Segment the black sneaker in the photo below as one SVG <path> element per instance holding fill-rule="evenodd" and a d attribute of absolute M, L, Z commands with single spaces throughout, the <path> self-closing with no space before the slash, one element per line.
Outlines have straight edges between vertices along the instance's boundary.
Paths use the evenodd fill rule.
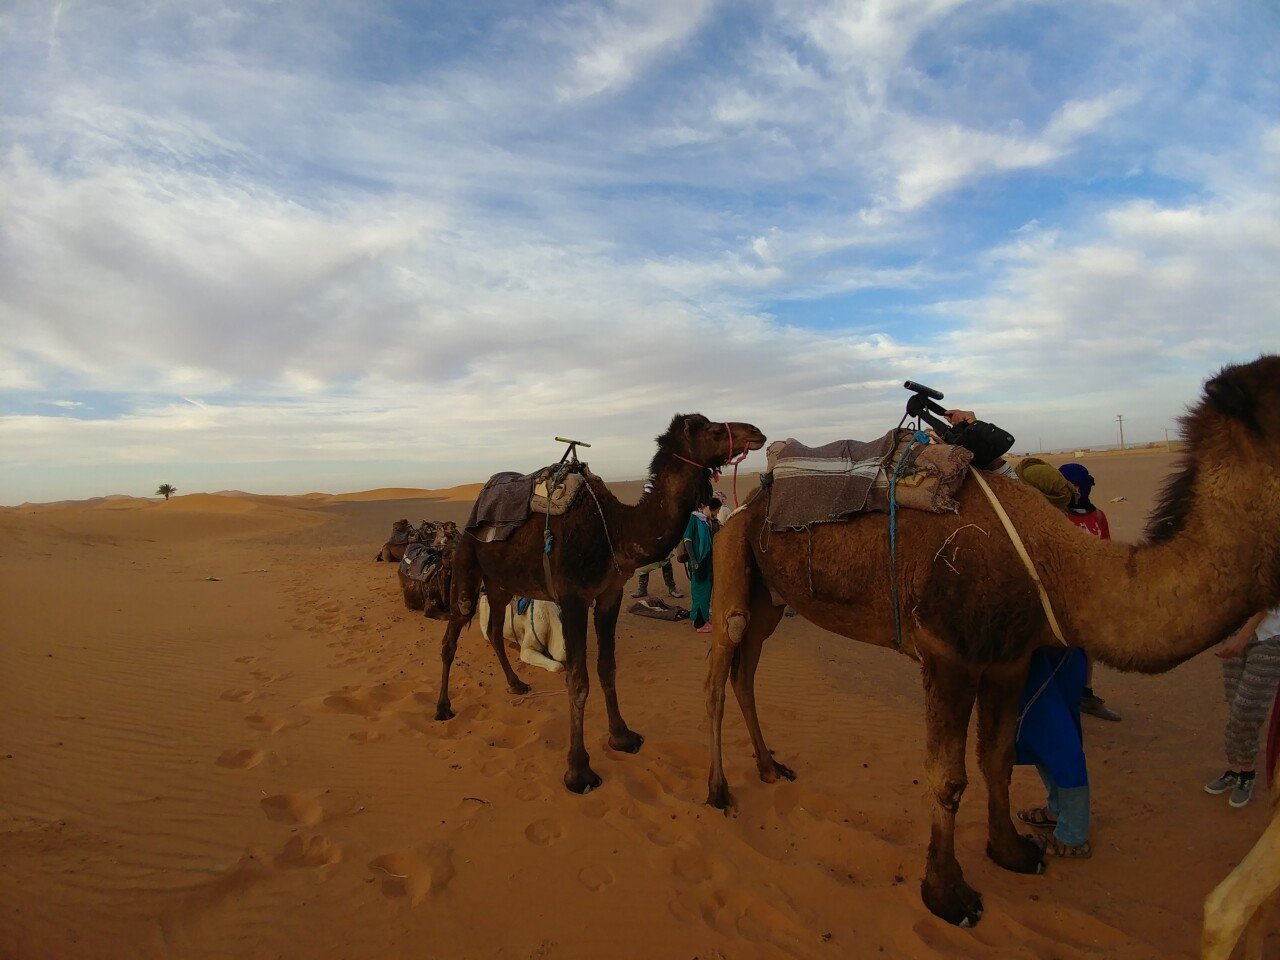
<path fill-rule="evenodd" d="M 1205 792 L 1212 795 L 1219 795 L 1235 788 L 1240 784 L 1240 776 L 1236 771 L 1228 770 L 1214 780 L 1207 783 L 1204 787 Z"/>
<path fill-rule="evenodd" d="M 1229 799 L 1229 805 L 1234 808 L 1244 807 L 1250 801 L 1256 777 L 1252 775 L 1237 775 L 1237 782 Z"/>

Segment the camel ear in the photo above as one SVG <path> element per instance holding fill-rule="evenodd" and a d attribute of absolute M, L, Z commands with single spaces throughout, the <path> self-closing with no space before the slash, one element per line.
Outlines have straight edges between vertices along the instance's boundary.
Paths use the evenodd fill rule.
<path fill-rule="evenodd" d="M 1252 430 L 1258 430 L 1256 399 L 1249 387 L 1238 374 L 1237 369 L 1228 367 L 1216 377 L 1208 382 L 1205 387 L 1206 394 L 1213 408 L 1223 415 L 1241 420 Z"/>

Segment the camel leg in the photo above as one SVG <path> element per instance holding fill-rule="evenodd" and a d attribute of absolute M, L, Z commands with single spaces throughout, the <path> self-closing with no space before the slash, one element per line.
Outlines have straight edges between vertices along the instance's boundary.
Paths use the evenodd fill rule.
<path fill-rule="evenodd" d="M 569 694 L 570 726 L 570 745 L 564 783 L 571 792 L 583 794 L 601 785 L 602 780 L 591 768 L 583 736 L 583 720 L 589 689 L 589 677 L 586 662 L 587 603 L 578 597 L 568 597 L 561 601 L 561 616 L 566 648 L 566 686 Z"/>
<path fill-rule="evenodd" d="M 1009 798 L 1011 773 L 1016 753 L 1015 741 L 1018 706 L 1025 679 L 1025 665 L 1012 668 L 993 668 L 981 676 L 978 688 L 978 745 L 979 761 L 987 788 L 989 832 L 987 851 L 989 857 L 1000 866 L 1017 873 L 1036 874 L 1044 872 L 1043 852 L 1033 840 L 1019 834 L 1011 817 Z"/>
<path fill-rule="evenodd" d="M 933 802 L 931 835 L 925 874 L 921 884 L 922 900 L 931 912 L 950 923 L 966 927 L 976 924 L 982 915 L 981 896 L 966 883 L 954 850 L 955 817 L 966 785 L 965 753 L 969 721 L 976 694 L 976 683 L 964 665 L 926 656 L 922 670 L 926 705 L 926 771 L 928 792 Z"/>
<path fill-rule="evenodd" d="M 564 669 L 564 665 L 546 656 L 539 651 L 530 647 L 520 646 L 519 659 L 523 662 L 553 672 L 559 672 Z"/>
<path fill-rule="evenodd" d="M 1262 904 L 1273 896 L 1280 887 L 1280 813 L 1276 813 L 1245 859 L 1206 897 L 1204 908 L 1205 919 L 1202 940 L 1202 960 L 1227 960 L 1242 933 Z"/>
<path fill-rule="evenodd" d="M 441 653 L 442 670 L 435 719 L 443 721 L 454 717 L 449 696 L 449 682 L 451 667 L 456 653 L 458 637 L 461 631 L 468 621 L 468 617 L 452 616 L 448 622 L 442 641 Z"/>
<path fill-rule="evenodd" d="M 764 642 L 775 630 L 786 608 L 773 606 L 766 591 L 761 590 L 752 595 L 750 617 L 731 670 L 733 687 L 751 737 L 760 779 L 766 783 L 773 783 L 780 777 L 790 780 L 797 778 L 794 771 L 774 759 L 764 740 L 758 716 L 754 688 L 754 681 Z"/>
<path fill-rule="evenodd" d="M 597 673 L 605 698 L 610 733 L 609 746 L 613 749 L 629 753 L 637 753 L 644 741 L 644 737 L 629 728 L 620 713 L 616 688 L 616 625 L 622 600 L 623 586 L 596 598 L 593 616 L 597 641 Z"/>
<path fill-rule="evenodd" d="M 441 646 L 442 672 L 435 720 L 448 720 L 454 716 L 449 695 L 449 683 L 451 667 L 456 653 L 458 637 L 463 629 L 471 620 L 481 578 L 470 554 L 460 548 L 451 583 L 450 611 Z"/>
<path fill-rule="evenodd" d="M 718 809 L 725 810 L 731 805 L 731 797 L 723 767 L 722 732 L 725 697 L 725 687 L 739 650 L 740 633 L 733 638 L 723 637 L 718 629 L 714 635 L 706 684 L 707 708 L 711 729 L 711 763 L 709 775 L 707 804 Z M 745 617 L 739 622 L 745 625 Z"/>
<path fill-rule="evenodd" d="M 489 612 L 487 638 L 495 653 L 511 693 L 521 695 L 529 692 L 531 687 L 522 681 L 511 665 L 505 649 L 504 635 L 504 626 L 511 595 L 497 590 L 490 587 L 488 594 L 488 606 Z"/>

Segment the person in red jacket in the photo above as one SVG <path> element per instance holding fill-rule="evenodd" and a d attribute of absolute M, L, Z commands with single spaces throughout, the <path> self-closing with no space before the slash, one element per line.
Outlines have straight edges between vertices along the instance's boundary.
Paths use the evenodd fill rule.
<path fill-rule="evenodd" d="M 1104 512 L 1093 504 L 1089 497 L 1096 482 L 1083 464 L 1074 462 L 1061 465 L 1059 471 L 1075 488 L 1076 496 L 1066 512 L 1069 519 L 1079 527 L 1090 534 L 1105 540 L 1111 539 L 1107 518 Z M 1105 701 L 1094 693 L 1091 685 L 1092 675 L 1092 663 L 1090 660 L 1087 678 L 1080 705 L 1081 712 L 1106 720 L 1119 721 L 1121 716 L 1105 705 Z"/>

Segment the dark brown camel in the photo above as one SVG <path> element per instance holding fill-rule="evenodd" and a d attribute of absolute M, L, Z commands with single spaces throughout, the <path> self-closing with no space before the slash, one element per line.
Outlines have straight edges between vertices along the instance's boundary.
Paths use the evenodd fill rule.
<path fill-rule="evenodd" d="M 1223 638 L 1255 611 L 1275 605 L 1280 592 L 1280 357 L 1267 356 L 1246 365 L 1228 367 L 1206 385 L 1206 397 L 1182 419 L 1187 450 L 1148 526 L 1148 544 L 1133 546 L 1085 537 L 1035 490 L 995 475 L 988 480 L 1026 544 L 1067 639 L 1101 662 L 1125 671 L 1164 672 Z M 1030 654 L 1037 646 L 1056 645 L 1031 578 L 977 484 L 969 480 L 961 491 L 959 515 L 903 511 L 898 514 L 898 568 L 903 626 L 901 650 L 921 663 L 925 697 L 927 791 L 933 803 L 932 827 L 921 897 L 932 912 L 954 924 L 971 925 L 982 915 L 981 896 L 966 883 L 954 851 L 954 819 L 966 785 L 965 750 L 971 710 L 977 700 L 979 761 L 988 788 L 988 854 L 1000 867 L 1029 874 L 1043 870 L 1041 849 L 1017 832 L 1010 817 L 1008 788 L 1015 751 L 1016 718 Z M 794 779 L 794 772 L 774 759 L 761 733 L 754 697 L 754 679 L 762 647 L 789 604 L 820 627 L 878 646 L 895 646 L 887 517 L 879 513 L 813 527 L 812 536 L 766 529 L 768 491 L 764 487 L 718 534 L 714 558 L 713 649 L 707 684 L 712 756 L 708 803 L 724 809 L 731 802 L 720 753 L 725 681 L 730 675 L 752 739 L 761 780 Z"/>
<path fill-rule="evenodd" d="M 748 423 L 713 423 L 700 414 L 675 415 L 665 433 L 657 438 L 658 449 L 649 467 L 655 488 L 632 507 L 620 503 L 598 478 L 593 478 L 564 515 L 549 518 L 554 547 L 551 562 L 554 597 L 549 594 L 543 568 L 544 516 L 536 513 L 507 539 L 484 544 L 464 531 L 455 556 L 452 591 L 452 616 L 442 641 L 442 674 L 436 718 L 445 721 L 453 716 L 449 695 L 449 677 L 459 634 L 473 617 L 482 584 L 488 594 L 490 611 L 488 635 L 512 693 L 525 693 L 529 689 L 512 670 L 503 643 L 502 615 L 514 594 L 559 602 L 566 647 L 566 683 L 570 698 L 571 742 L 564 782 L 569 790 L 582 794 L 602 783 L 591 767 L 583 739 L 583 716 L 589 685 L 586 662 L 587 614 L 593 603 L 598 652 L 597 674 L 605 695 L 611 748 L 631 753 L 638 751 L 644 739 L 628 728 L 620 713 L 615 683 L 615 629 L 625 585 L 637 567 L 668 555 L 675 546 L 698 499 L 711 496 L 710 471 L 764 443 L 764 434 Z"/>
<path fill-rule="evenodd" d="M 412 610 L 421 610 L 427 618 L 438 620 L 449 619 L 449 595 L 454 557 L 459 535 L 457 525 L 452 520 L 434 524 L 434 537 L 427 546 L 440 555 L 440 565 L 428 580 L 422 581 L 411 578 L 406 574 L 404 560 L 396 570 L 406 608 Z M 428 526 L 425 520 L 422 526 Z"/>

